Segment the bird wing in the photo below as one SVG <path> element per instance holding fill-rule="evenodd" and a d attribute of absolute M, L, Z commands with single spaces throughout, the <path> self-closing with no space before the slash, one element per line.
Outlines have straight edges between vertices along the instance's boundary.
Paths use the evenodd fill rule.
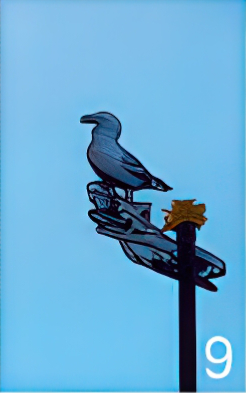
<path fill-rule="evenodd" d="M 127 171 L 138 178 L 144 181 L 148 181 L 152 178 L 150 174 L 147 170 L 141 163 L 139 160 L 138 160 L 132 155 L 124 149 L 122 147 L 122 158 L 121 156 L 122 165 L 126 171 Z"/>
<path fill-rule="evenodd" d="M 150 183 L 151 177 L 150 173 L 146 170 L 144 166 L 131 154 L 114 141 L 113 144 L 111 141 L 106 143 L 102 140 L 99 146 L 91 145 L 88 150 L 88 154 L 89 158 L 94 165 L 107 175 L 124 182 L 134 187 L 138 187 L 146 183 Z"/>

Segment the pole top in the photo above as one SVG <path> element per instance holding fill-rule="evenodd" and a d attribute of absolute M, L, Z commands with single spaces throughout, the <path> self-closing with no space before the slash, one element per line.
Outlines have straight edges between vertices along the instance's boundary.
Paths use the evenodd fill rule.
<path fill-rule="evenodd" d="M 172 210 L 163 209 L 161 210 L 167 213 L 165 217 L 164 216 L 165 224 L 162 229 L 162 233 L 170 230 L 175 230 L 174 228 L 179 224 L 183 222 L 189 221 L 190 222 L 195 223 L 197 228 L 200 229 L 202 225 L 204 225 L 207 219 L 203 214 L 205 212 L 206 208 L 205 204 L 193 204 L 197 199 L 190 200 L 173 200 L 171 204 L 172 204 Z"/>

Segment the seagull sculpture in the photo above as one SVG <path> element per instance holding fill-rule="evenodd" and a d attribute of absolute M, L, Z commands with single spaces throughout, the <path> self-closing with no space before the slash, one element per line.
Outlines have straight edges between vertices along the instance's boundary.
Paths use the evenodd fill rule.
<path fill-rule="evenodd" d="M 159 179 L 150 174 L 140 161 L 122 147 L 118 141 L 121 134 L 121 123 L 113 114 L 106 112 L 99 112 L 94 114 L 82 116 L 80 120 L 81 123 L 96 124 L 92 131 L 92 141 L 89 146 L 87 152 L 88 161 L 95 172 L 101 179 L 112 186 L 121 188 L 125 191 L 126 199 L 131 202 L 133 201 L 133 191 L 144 189 L 154 189 L 165 192 L 173 189 Z"/>

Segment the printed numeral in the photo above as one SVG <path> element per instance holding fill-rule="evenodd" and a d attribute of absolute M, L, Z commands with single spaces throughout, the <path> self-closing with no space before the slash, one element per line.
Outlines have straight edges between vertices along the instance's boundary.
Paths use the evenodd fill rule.
<path fill-rule="evenodd" d="M 214 337 L 213 337 L 207 342 L 205 350 L 206 356 L 209 361 L 213 363 L 221 363 L 226 362 L 225 367 L 222 373 L 215 373 L 208 368 L 206 368 L 206 371 L 210 378 L 219 379 L 226 377 L 229 373 L 231 369 L 232 361 L 232 350 L 230 342 L 225 338 L 220 336 L 216 336 Z M 211 349 L 212 345 L 216 342 L 221 342 L 225 345 L 226 349 L 226 355 L 221 358 L 214 358 L 211 353 Z"/>

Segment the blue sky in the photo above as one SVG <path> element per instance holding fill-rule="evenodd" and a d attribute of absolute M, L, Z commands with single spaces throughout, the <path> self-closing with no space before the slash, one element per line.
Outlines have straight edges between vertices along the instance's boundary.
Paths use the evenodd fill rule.
<path fill-rule="evenodd" d="M 80 115 L 105 110 L 114 113 L 122 122 L 121 144 L 139 158 L 152 173 L 175 189 L 165 194 L 152 191 L 140 191 L 135 200 L 153 202 L 151 221 L 159 227 L 163 226 L 162 208 L 169 208 L 172 199 L 195 199 L 206 204 L 208 221 L 197 235 L 197 244 L 223 259 L 227 265 L 227 276 L 214 281 L 220 290 L 215 294 L 197 288 L 197 351 L 199 391 L 243 391 L 245 387 L 245 355 L 244 177 L 244 1 L 105 1 L 42 1 L 2 0 L 2 301 L 2 355 L 2 391 L 178 391 L 178 283 L 131 263 L 122 252 L 116 241 L 98 235 L 86 212 L 92 207 L 87 198 L 86 185 L 97 178 L 87 162 L 86 151 L 91 139 L 90 127 L 79 123 Z M 220 373 L 225 366 L 212 364 L 205 358 L 205 345 L 210 338 L 217 335 L 225 337 L 232 344 L 233 360 L 231 372 L 226 378 L 216 380 L 208 377 L 205 367 Z M 214 344 L 213 356 L 223 357 L 224 349 L 221 344 Z"/>

